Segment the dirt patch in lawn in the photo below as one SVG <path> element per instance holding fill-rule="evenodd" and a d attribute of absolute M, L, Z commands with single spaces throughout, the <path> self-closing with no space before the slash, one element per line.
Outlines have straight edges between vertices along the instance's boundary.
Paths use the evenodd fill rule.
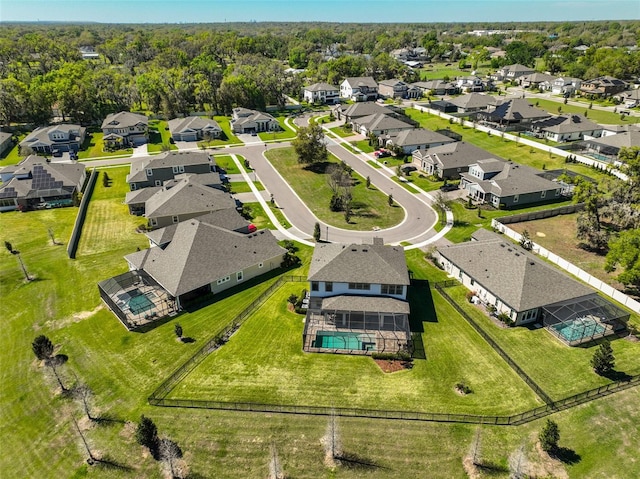
<path fill-rule="evenodd" d="M 391 373 L 403 370 L 412 368 L 412 364 L 410 361 L 396 360 L 374 359 L 375 363 L 379 366 L 382 371 L 386 373 Z"/>

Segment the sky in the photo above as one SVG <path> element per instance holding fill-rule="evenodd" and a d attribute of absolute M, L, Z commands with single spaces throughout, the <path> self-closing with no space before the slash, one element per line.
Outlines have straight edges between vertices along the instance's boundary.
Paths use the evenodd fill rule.
<path fill-rule="evenodd" d="M 448 22 L 556 21 L 640 19 L 640 0 L 397 0 L 297 0 L 291 1 L 271 0 L 30 0 L 0 0 L 0 21 L 53 21 L 119 23 L 203 23 L 265 21 L 310 21 L 375 23 L 390 22 L 413 23 Z"/>

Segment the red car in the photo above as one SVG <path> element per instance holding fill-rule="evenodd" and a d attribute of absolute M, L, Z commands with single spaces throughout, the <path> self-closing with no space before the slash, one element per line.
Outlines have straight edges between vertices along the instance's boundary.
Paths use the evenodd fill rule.
<path fill-rule="evenodd" d="M 382 158 L 391 156 L 391 152 L 390 152 L 386 150 L 382 149 L 375 152 L 374 151 L 374 156 L 377 158 Z"/>

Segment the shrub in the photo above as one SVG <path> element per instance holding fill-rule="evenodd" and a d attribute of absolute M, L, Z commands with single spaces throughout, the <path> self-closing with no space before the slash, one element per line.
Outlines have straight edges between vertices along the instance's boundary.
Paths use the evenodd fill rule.
<path fill-rule="evenodd" d="M 371 354 L 372 359 L 383 360 L 390 360 L 411 361 L 412 359 L 410 353 L 407 351 L 402 350 L 395 353 L 385 353 L 375 352 Z"/>
<path fill-rule="evenodd" d="M 545 425 L 539 434 L 539 439 L 541 447 L 545 452 L 551 452 L 557 449 L 560 436 L 559 431 L 558 424 L 548 418 Z"/>
<path fill-rule="evenodd" d="M 486 306 L 486 308 L 489 313 L 492 314 L 496 312 L 496 307 L 494 305 L 490 304 Z"/>
<path fill-rule="evenodd" d="M 455 388 L 457 391 L 463 394 L 468 394 L 472 393 L 472 390 L 465 382 L 461 381 L 457 383 L 456 382 Z"/>
<path fill-rule="evenodd" d="M 512 326 L 514 325 L 514 321 L 504 312 L 502 312 L 497 315 L 497 319 L 503 323 L 508 326 Z"/>
<path fill-rule="evenodd" d="M 467 293 L 465 295 L 466 299 L 470 302 L 471 302 L 473 298 L 476 294 L 476 292 L 474 291 L 467 291 Z"/>

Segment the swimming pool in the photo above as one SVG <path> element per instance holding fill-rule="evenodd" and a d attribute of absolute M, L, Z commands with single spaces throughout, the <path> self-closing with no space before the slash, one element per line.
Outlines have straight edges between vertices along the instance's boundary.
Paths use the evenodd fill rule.
<path fill-rule="evenodd" d="M 154 303 L 144 294 L 138 291 L 139 294 L 133 296 L 129 299 L 127 304 L 130 310 L 133 314 L 137 315 L 154 308 Z"/>
<path fill-rule="evenodd" d="M 577 318 L 569 322 L 556 324 L 552 326 L 563 338 L 569 342 L 579 341 L 586 338 L 590 338 L 599 335 L 604 332 L 606 328 L 598 322 L 590 318 Z"/>
<path fill-rule="evenodd" d="M 312 347 L 328 349 L 353 350 L 358 350 L 375 351 L 376 343 L 375 338 L 367 334 L 349 332 L 329 331 L 318 331 L 312 345 Z"/>

